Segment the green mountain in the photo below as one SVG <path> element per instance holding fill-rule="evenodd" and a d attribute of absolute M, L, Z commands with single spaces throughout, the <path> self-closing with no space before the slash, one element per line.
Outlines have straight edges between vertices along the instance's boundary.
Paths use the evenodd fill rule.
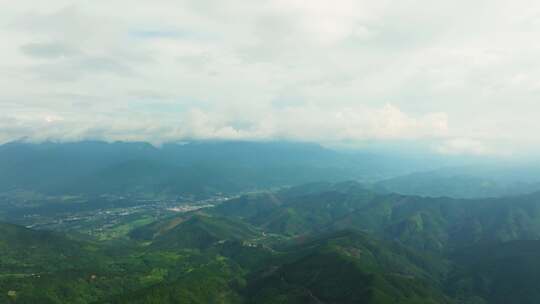
<path fill-rule="evenodd" d="M 112 247 L 104 244 L 97 244 L 74 240 L 58 234 L 44 231 L 37 231 L 10 224 L 0 224 L 0 303 L 32 304 L 37 303 L 51 304 L 64 303 L 102 303 L 106 299 L 122 294 L 135 292 L 166 281 L 180 280 L 190 273 L 199 273 L 201 281 L 210 268 L 218 276 L 224 275 L 223 270 L 228 264 L 211 254 L 199 254 L 192 251 L 184 251 L 180 252 L 177 247 L 174 251 L 148 251 L 143 247 L 126 244 L 117 244 Z M 189 280 L 190 284 L 195 284 L 204 292 L 208 292 L 203 281 L 196 283 Z"/>
<path fill-rule="evenodd" d="M 164 217 L 149 224 L 130 225 L 129 217 L 123 217 L 121 222 L 132 229 L 122 241 L 101 242 L 78 239 L 71 235 L 29 229 L 11 224 L 0 224 L 0 303 L 120 303 L 239 303 L 346 303 L 463 304 L 512 303 L 537 304 L 540 297 L 536 287 L 540 270 L 540 193 L 501 198 L 457 199 L 446 197 L 425 197 L 379 192 L 356 182 L 329 183 L 319 182 L 288 188 L 273 192 L 250 194 L 226 201 L 216 207 Z M 143 179 L 153 165 L 141 163 L 142 167 L 123 177 L 126 181 Z M 161 171 L 159 166 L 153 169 L 157 173 Z"/>
<path fill-rule="evenodd" d="M 398 240 L 403 243 L 418 249 L 439 251 L 472 244 L 482 241 L 497 240 L 502 241 L 540 238 L 540 193 L 512 197 L 469 200 L 442 197 L 434 198 L 393 194 L 382 194 L 366 189 L 359 185 L 354 187 L 347 183 L 335 185 L 333 189 L 321 184 L 320 193 L 310 187 L 293 188 L 271 195 L 262 195 L 228 201 L 216 209 L 217 213 L 242 215 L 244 219 L 254 225 L 271 232 L 289 235 L 295 235 L 345 229 L 354 229 L 371 233 L 385 239 Z"/>
<path fill-rule="evenodd" d="M 445 271 L 445 264 L 426 256 L 419 255 L 397 244 L 377 241 L 365 235 L 350 231 L 340 231 L 325 236 L 314 238 L 302 238 L 283 248 L 276 264 L 257 274 L 247 287 L 248 298 L 254 303 L 451 303 L 438 289 L 438 282 Z"/>
<path fill-rule="evenodd" d="M 225 260 L 212 259 L 214 260 L 206 260 L 204 264 L 197 264 L 195 268 L 191 268 L 188 272 L 184 273 L 177 279 L 170 282 L 160 283 L 132 292 L 125 293 L 102 300 L 95 303 L 112 304 L 170 304 L 176 303 L 189 304 L 222 303 L 223 304 L 238 304 L 245 303 L 236 289 L 242 284 L 243 280 L 239 272 L 241 270 L 233 266 Z"/>
<path fill-rule="evenodd" d="M 274 210 L 283 203 L 282 199 L 280 196 L 273 193 L 260 193 L 256 194 L 252 194 L 244 195 L 230 203 L 221 204 L 216 207 L 212 211 L 222 215 L 232 217 L 247 218 L 255 216 L 255 215 L 270 212 Z"/>
<path fill-rule="evenodd" d="M 447 289 L 451 295 L 465 303 L 491 303 L 495 304 L 512 303 L 534 304 L 540 302 L 540 291 L 537 283 L 540 278 L 540 241 L 523 241 L 481 243 L 455 252 L 452 257 L 456 267 L 448 279 Z"/>
<path fill-rule="evenodd" d="M 91 277 L 91 273 L 101 273 L 104 268 L 104 257 L 93 244 L 76 241 L 59 234 L 42 231 L 36 231 L 10 224 L 0 223 L 0 291 L 0 303 L 59 303 L 62 299 L 66 300 L 65 295 L 71 293 L 77 293 L 77 290 L 84 290 L 85 296 L 81 300 L 90 300 L 95 296 L 95 292 L 85 282 Z"/>
<path fill-rule="evenodd" d="M 0 266 L 3 272 L 16 272 L 22 274 L 27 274 L 38 269 L 45 270 L 49 267 L 62 267 L 65 261 L 75 259 L 82 259 L 83 257 L 81 253 L 87 250 L 91 251 L 95 248 L 90 244 L 85 244 L 68 238 L 59 234 L 42 231 L 35 231 L 16 225 L 4 223 L 0 223 L 0 259 L 1 261 Z"/>
<path fill-rule="evenodd" d="M 108 248 L 101 245 L 74 240 L 58 234 L 32 230 L 9 224 L 0 224 L 0 265 L 2 273 L 0 280 L 1 300 L 7 303 L 158 303 L 222 303 L 509 303 L 536 303 L 538 296 L 535 283 L 540 274 L 539 264 L 540 248 L 537 241 L 514 241 L 503 243 L 478 243 L 472 246 L 457 248 L 448 257 L 410 249 L 398 242 L 379 241 L 364 233 L 349 230 L 274 240 L 263 240 L 268 236 L 240 220 L 199 214 L 194 214 L 155 223 L 141 228 L 137 237 L 151 245 L 140 247 Z"/>
<path fill-rule="evenodd" d="M 151 236 L 152 240 L 151 248 L 158 249 L 193 248 L 204 249 L 208 248 L 221 242 L 247 240 L 262 236 L 260 232 L 246 223 L 225 217 L 219 217 L 196 214 L 185 217 L 174 218 L 157 226 L 155 224 L 145 227 L 141 227 L 132 233 L 133 237 Z"/>
<path fill-rule="evenodd" d="M 299 303 L 443 303 L 452 303 L 440 290 L 438 284 L 446 271 L 446 264 L 437 261 L 431 257 L 415 253 L 396 243 L 382 243 L 362 234 L 350 231 L 342 231 L 321 237 L 302 239 L 295 239 L 280 245 L 267 258 L 263 267 L 253 268 L 238 263 L 237 257 L 224 256 L 193 270 L 177 280 L 152 286 L 148 288 L 109 299 L 106 303 Z M 253 248 L 244 244 L 244 248 Z"/>

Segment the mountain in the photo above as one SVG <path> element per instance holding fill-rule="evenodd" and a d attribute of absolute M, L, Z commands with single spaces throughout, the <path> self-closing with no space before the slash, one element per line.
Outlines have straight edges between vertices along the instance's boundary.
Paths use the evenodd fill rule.
<path fill-rule="evenodd" d="M 191 304 L 219 303 L 226 304 L 241 304 L 245 303 L 237 290 L 243 279 L 237 268 L 223 260 L 212 259 L 206 261 L 202 264 L 198 264 L 178 278 L 169 282 L 164 282 L 152 285 L 132 292 L 128 292 L 106 298 L 95 303 L 106 304 L 149 304 L 153 303 L 166 304 L 180 303 Z"/>
<path fill-rule="evenodd" d="M 230 293 L 230 299 L 225 303 L 234 303 L 235 291 L 229 288 L 229 280 L 236 278 L 241 281 L 244 272 L 238 264 L 212 251 L 198 253 L 200 242 L 196 238 L 209 235 L 206 230 L 214 229 L 215 233 L 222 233 L 219 237 L 226 237 L 232 234 L 236 237 L 243 237 L 245 232 L 223 219 L 208 219 L 195 216 L 186 221 L 181 236 L 174 239 L 183 241 L 168 244 L 163 248 L 154 247 L 150 248 L 136 244 L 121 244 L 108 245 L 74 240 L 63 235 L 45 231 L 38 231 L 11 224 L 0 224 L 0 303 L 28 304 L 35 303 L 104 303 L 109 299 L 114 300 L 116 295 L 137 295 L 149 288 L 159 289 L 159 286 L 172 286 L 180 283 L 184 286 L 179 293 L 168 301 L 158 303 L 174 303 L 187 298 L 198 299 L 195 303 L 207 303 L 210 298 L 221 299 L 229 298 L 224 293 Z M 234 241 L 224 249 L 233 251 L 239 256 L 244 245 L 240 244 L 236 250 Z M 163 240 L 171 240 L 170 235 L 164 234 L 164 239 L 156 238 L 157 245 Z M 232 231 L 226 233 L 218 230 L 228 225 Z M 202 251 L 215 243 L 213 241 L 200 247 Z M 195 243 L 184 242 L 195 238 Z M 130 296 L 123 296 L 119 299 L 126 299 Z M 143 303 L 153 303 L 151 299 Z M 247 232 L 251 238 L 252 232 Z"/>
<path fill-rule="evenodd" d="M 0 224 L 0 303 L 28 304 L 37 303 L 103 303 L 103 300 L 118 294 L 131 293 L 168 280 L 173 281 L 185 277 L 186 273 L 198 273 L 199 281 L 186 280 L 196 288 L 208 287 L 207 272 L 212 270 L 218 276 L 223 276 L 224 269 L 228 264 L 212 255 L 200 254 L 190 251 L 184 252 L 146 251 L 144 247 L 121 244 L 108 245 L 75 240 L 60 234 L 44 231 L 38 231 L 11 224 Z M 210 289 L 204 289 L 203 293 Z"/>
<path fill-rule="evenodd" d="M 166 144 L 159 148 L 143 143 L 128 143 L 81 142 L 77 143 L 11 143 L 0 146 L 0 191 L 20 189 L 51 194 L 94 194 L 113 193 L 117 194 L 136 193 L 203 194 L 221 192 L 235 192 L 243 190 L 292 184 L 325 179 L 335 180 L 342 176 L 357 177 L 363 174 L 350 167 L 361 168 L 361 164 L 356 164 L 354 159 L 334 151 L 312 144 L 278 142 L 268 143 L 233 142 L 198 142 L 179 144 Z"/>
<path fill-rule="evenodd" d="M 248 296 L 255 303 L 399 303 L 452 303 L 437 288 L 437 278 L 431 277 L 425 269 L 433 266 L 432 270 L 441 266 L 437 264 L 431 264 L 428 257 L 417 256 L 412 252 L 395 244 L 386 244 L 376 241 L 365 235 L 350 231 L 340 231 L 328 235 L 305 241 L 288 248 L 283 259 L 283 264 L 264 273 L 248 286 Z"/>
<path fill-rule="evenodd" d="M 69 278 L 76 278 L 89 277 L 88 267 L 92 269 L 93 273 L 101 273 L 103 266 L 104 257 L 94 244 L 74 240 L 63 235 L 44 231 L 31 230 L 20 226 L 0 222 L 0 291 L 0 303 L 55 303 L 62 299 L 61 293 L 69 293 L 79 289 L 88 289 L 86 284 L 69 284 Z M 7 291 L 13 291 L 12 296 L 7 295 Z M 57 279 L 62 278 L 60 285 Z"/>
<path fill-rule="evenodd" d="M 222 303 L 226 304 L 281 303 L 458 304 L 516 303 L 535 304 L 540 298 L 536 287 L 540 272 L 540 193 L 493 198 L 471 199 L 420 196 L 381 192 L 366 184 L 351 182 L 315 182 L 268 192 L 249 193 L 209 208 L 165 216 L 145 217 L 144 221 L 134 225 L 142 217 L 124 217 L 121 222 L 126 238 L 101 242 L 68 234 L 34 230 L 11 224 L 0 224 L 0 303 L 111 303 Z M 150 187 L 154 180 L 146 179 L 145 172 L 161 173 L 169 165 L 154 167 L 155 161 L 138 163 L 127 175 L 113 175 L 112 179 L 139 180 Z M 123 199 L 114 204 L 117 213 L 123 211 Z M 56 203 L 59 208 L 71 208 L 71 202 Z M 96 228 L 107 230 L 107 226 L 101 221 Z M 109 203 L 94 201 L 101 206 Z"/>
<path fill-rule="evenodd" d="M 267 251 L 265 262 L 257 267 L 250 267 L 245 264 L 238 264 L 238 255 L 230 255 L 219 258 L 195 268 L 176 280 L 165 282 L 131 293 L 124 294 L 110 298 L 104 303 L 175 303 L 181 299 L 182 303 L 371 303 L 375 304 L 392 303 L 452 303 L 440 290 L 439 282 L 446 271 L 446 265 L 428 256 L 418 254 L 398 244 L 381 242 L 363 234 L 351 231 L 341 231 L 330 234 L 309 238 L 295 239 L 277 246 L 275 250 Z M 236 242 L 232 241 L 214 245 L 218 247 Z M 243 249 L 258 250 L 254 247 L 243 245 Z M 235 244 L 231 250 L 241 250 Z"/>
<path fill-rule="evenodd" d="M 153 241 L 151 247 L 157 249 L 192 248 L 205 249 L 213 245 L 226 241 L 243 240 L 252 239 L 262 235 L 260 232 L 246 223 L 225 217 L 218 217 L 199 214 L 195 214 L 184 217 L 176 217 L 164 222 L 157 224 L 151 224 L 147 226 L 141 227 L 132 232 L 131 237 Z"/>
<path fill-rule="evenodd" d="M 22 276 L 26 276 L 32 273 L 62 271 L 75 267 L 88 263 L 92 263 L 91 259 L 99 257 L 98 248 L 95 244 L 74 239 L 62 234 L 46 231 L 39 231 L 33 230 L 20 226 L 7 223 L 0 223 L 0 261 L 0 270 L 5 276 L 9 273 L 14 273 Z"/>
<path fill-rule="evenodd" d="M 483 198 L 512 196 L 540 191 L 540 181 L 535 177 L 540 175 L 540 169 L 534 167 L 526 169 L 518 166 L 506 167 L 496 167 L 488 169 L 481 167 L 469 167 L 447 168 L 424 172 L 417 172 L 410 174 L 391 178 L 375 183 L 374 188 L 383 192 L 393 192 L 406 195 L 414 195 L 434 197 L 471 198 Z"/>
<path fill-rule="evenodd" d="M 501 198 L 467 199 L 437 198 L 381 193 L 357 182 L 317 182 L 271 192 L 252 193 L 227 201 L 215 207 L 170 216 L 133 229 L 124 242 L 102 243 L 77 240 L 70 236 L 44 231 L 37 231 L 10 224 L 0 224 L 0 291 L 0 301 L 8 303 L 171 303 L 346 303 L 470 304 L 509 303 L 534 304 L 539 299 L 534 282 L 540 277 L 540 265 L 536 262 L 540 257 L 540 193 Z"/>
<path fill-rule="evenodd" d="M 448 279 L 447 289 L 451 295 L 465 303 L 490 303 L 494 304 L 513 303 L 533 304 L 540 302 L 540 291 L 537 283 L 540 278 L 540 241 L 536 240 L 525 241 L 519 239 L 518 241 L 482 243 L 464 249 L 454 253 L 452 258 L 457 266 Z"/>
<path fill-rule="evenodd" d="M 263 214 L 274 210 L 283 203 L 282 198 L 278 195 L 268 192 L 261 193 L 243 195 L 229 203 L 220 204 L 215 208 L 212 211 L 224 216 L 244 218 L 248 218 L 261 213 Z"/>
<path fill-rule="evenodd" d="M 218 214 L 241 214 L 246 221 L 268 231 L 292 236 L 296 235 L 346 229 L 354 229 L 367 232 L 385 239 L 397 240 L 415 248 L 423 250 L 438 251 L 472 244 L 483 241 L 496 240 L 502 241 L 540 238 L 540 193 L 511 197 L 468 200 L 443 197 L 436 198 L 378 193 L 354 183 L 341 183 L 331 186 L 327 184 L 311 184 L 307 186 L 296 187 L 273 194 L 258 194 L 260 204 L 256 204 L 257 196 L 246 197 L 228 201 L 215 209 Z M 320 192 L 315 191 L 316 187 L 320 187 Z"/>
<path fill-rule="evenodd" d="M 9 190 L 15 188 L 20 188 L 42 192 L 46 192 L 77 179 L 92 174 L 98 170 L 103 169 L 118 162 L 131 160 L 148 158 L 155 152 L 155 148 L 148 144 L 140 143 L 121 143 L 109 144 L 102 142 L 94 142 L 86 141 L 75 143 L 48 143 L 36 144 L 17 142 L 8 143 L 0 146 L 0 190 Z"/>
<path fill-rule="evenodd" d="M 329 149 L 316 144 L 287 142 L 198 141 L 183 143 L 170 143 L 157 147 L 142 142 L 120 142 L 108 143 L 96 141 L 61 143 L 46 142 L 39 144 L 16 142 L 0 145 L 0 192 L 20 190 L 54 195 L 77 194 L 89 195 L 114 194 L 135 194 L 206 195 L 219 192 L 225 193 L 322 181 L 337 181 L 350 179 L 373 180 L 409 173 L 418 168 L 437 167 L 435 160 L 428 164 L 417 159 L 387 155 L 378 155 L 362 152 L 342 152 Z"/>

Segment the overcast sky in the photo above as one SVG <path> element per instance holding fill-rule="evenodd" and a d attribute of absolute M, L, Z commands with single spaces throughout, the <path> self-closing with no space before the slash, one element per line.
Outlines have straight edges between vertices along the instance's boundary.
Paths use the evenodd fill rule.
<path fill-rule="evenodd" d="M 428 143 L 429 150 L 444 154 L 511 155 L 540 149 L 540 2 L 498 0 L 412 1 L 316 0 L 222 1 L 200 0 L 174 1 L 126 1 L 0 0 L 0 143 L 24 137 L 34 140 L 77 140 L 82 139 L 143 140 L 155 143 L 185 139 L 286 139 L 312 141 L 327 144 L 358 144 L 399 141 Z"/>

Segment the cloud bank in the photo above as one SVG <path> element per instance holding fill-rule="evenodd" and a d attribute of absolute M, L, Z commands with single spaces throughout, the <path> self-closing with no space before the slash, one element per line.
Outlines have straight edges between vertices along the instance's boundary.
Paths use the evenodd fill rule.
<path fill-rule="evenodd" d="M 187 139 L 245 139 L 254 140 L 287 139 L 326 143 L 407 140 L 431 141 L 434 152 L 446 154 L 488 155 L 503 150 L 508 154 L 537 149 L 536 132 L 540 127 L 538 98 L 540 90 L 540 4 L 534 1 L 454 1 L 447 3 L 428 1 L 334 1 L 266 0 L 241 3 L 226 0 L 144 1 L 117 0 L 104 2 L 51 0 L 45 3 L 23 0 L 4 5 L 0 13 L 0 69 L 0 143 L 24 137 L 33 140 L 142 140 L 157 143 Z"/>

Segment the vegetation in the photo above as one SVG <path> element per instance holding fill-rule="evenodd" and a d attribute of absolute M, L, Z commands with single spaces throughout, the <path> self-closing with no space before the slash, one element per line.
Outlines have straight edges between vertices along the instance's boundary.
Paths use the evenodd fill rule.
<path fill-rule="evenodd" d="M 374 186 L 352 182 L 331 183 L 319 182 L 267 192 L 253 192 L 233 198 L 224 194 L 209 202 L 206 198 L 199 201 L 193 196 L 179 196 L 194 200 L 181 212 L 170 211 L 167 199 L 135 199 L 129 194 L 133 185 L 142 184 L 149 197 L 175 187 L 169 178 L 184 164 L 178 163 L 166 170 L 155 162 L 134 160 L 127 166 L 116 164 L 104 167 L 99 179 L 108 192 L 125 193 L 94 196 L 80 195 L 51 195 L 25 190 L 3 192 L 0 198 L 4 219 L 11 218 L 43 228 L 54 229 L 58 232 L 35 229 L 4 223 L 0 224 L 0 303 L 239 303 L 371 303 L 436 304 L 539 303 L 540 297 L 536 284 L 540 275 L 540 194 L 470 199 L 395 194 Z M 164 185 L 163 179 L 146 176 L 152 170 L 167 177 Z M 108 178 L 122 182 L 109 184 Z M 229 180 L 222 186 L 230 189 Z"/>

